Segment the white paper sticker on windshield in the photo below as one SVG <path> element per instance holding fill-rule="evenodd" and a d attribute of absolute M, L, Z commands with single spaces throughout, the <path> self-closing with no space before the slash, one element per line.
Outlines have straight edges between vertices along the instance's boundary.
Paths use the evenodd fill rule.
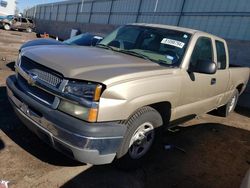
<path fill-rule="evenodd" d="M 161 42 L 162 44 L 166 44 L 180 48 L 183 48 L 185 44 L 185 43 L 175 40 L 166 38 L 163 38 Z"/>

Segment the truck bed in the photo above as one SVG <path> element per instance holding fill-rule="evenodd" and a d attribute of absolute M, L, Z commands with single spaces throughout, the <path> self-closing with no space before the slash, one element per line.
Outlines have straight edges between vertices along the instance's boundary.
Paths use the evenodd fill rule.
<path fill-rule="evenodd" d="M 245 85 L 247 85 L 247 83 L 249 79 L 249 68 L 245 67 L 236 66 L 234 65 L 230 65 L 229 71 L 230 73 L 230 85 L 233 86 L 237 87 L 238 85 L 235 84 L 241 83 Z M 241 94 L 243 91 L 244 90 L 241 90 Z"/>

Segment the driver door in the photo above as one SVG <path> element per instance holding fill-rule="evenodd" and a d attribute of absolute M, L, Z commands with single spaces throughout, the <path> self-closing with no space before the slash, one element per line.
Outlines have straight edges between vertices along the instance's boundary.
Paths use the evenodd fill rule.
<path fill-rule="evenodd" d="M 177 108 L 176 113 L 177 118 L 180 117 L 184 117 L 190 115 L 195 115 L 205 113 L 209 111 L 214 108 L 217 102 L 217 98 L 215 93 L 216 87 L 216 75 L 212 74 L 198 73 L 191 70 L 195 70 L 195 67 L 201 60 L 206 61 L 214 61 L 213 44 L 211 38 L 205 37 L 200 37 L 197 41 L 190 59 L 189 71 L 185 72 L 185 74 L 182 78 L 182 84 L 179 104 Z"/>
<path fill-rule="evenodd" d="M 28 26 L 28 22 L 26 18 L 21 18 L 21 29 L 26 29 Z"/>
<path fill-rule="evenodd" d="M 15 29 L 19 29 L 21 26 L 21 18 L 14 18 L 12 21 L 12 28 Z"/>

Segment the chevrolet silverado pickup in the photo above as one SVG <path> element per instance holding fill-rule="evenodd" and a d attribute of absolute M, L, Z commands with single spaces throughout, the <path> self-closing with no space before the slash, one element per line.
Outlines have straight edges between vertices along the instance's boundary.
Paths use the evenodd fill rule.
<path fill-rule="evenodd" d="M 22 49 L 15 66 L 16 74 L 7 78 L 7 91 L 9 99 L 16 113 L 24 124 L 43 140 L 61 152 L 79 161 L 94 164 L 104 164 L 116 161 L 138 162 L 145 158 L 158 134 L 159 128 L 170 126 L 175 122 L 197 116 L 216 109 L 220 115 L 226 116 L 234 110 L 238 97 L 244 91 L 249 75 L 249 68 L 229 68 L 229 57 L 227 44 L 222 38 L 200 31 L 178 27 L 154 24 L 129 24 L 118 28 L 106 37 L 95 47 L 66 46 L 62 45 L 39 46 Z"/>

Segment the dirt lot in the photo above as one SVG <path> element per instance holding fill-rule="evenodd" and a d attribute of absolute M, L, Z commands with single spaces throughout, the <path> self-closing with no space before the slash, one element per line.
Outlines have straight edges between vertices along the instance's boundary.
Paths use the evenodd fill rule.
<path fill-rule="evenodd" d="M 170 187 L 179 188 L 238 188 L 248 168 L 250 168 L 250 110 L 239 108 L 227 118 L 222 118 L 210 115 L 205 115 L 197 119 L 190 121 L 185 125 L 195 125 L 191 127 L 181 127 L 178 132 L 165 132 L 161 142 L 157 144 L 150 159 L 143 167 L 131 172 L 120 171 L 111 165 L 95 166 L 80 164 L 65 157 L 42 142 L 26 128 L 22 124 L 14 114 L 8 101 L 6 95 L 5 80 L 8 75 L 13 74 L 14 61 L 17 57 L 17 53 L 18 49 L 22 43 L 30 39 L 35 38 L 35 34 L 31 34 L 14 31 L 8 32 L 0 30 L 0 180 L 10 180 L 10 187 L 81 187 L 94 188 L 98 187 L 117 188 L 121 187 L 125 188 L 129 187 L 140 188 L 162 187 L 166 188 Z M 175 148 L 168 150 L 163 149 L 165 144 L 172 144 L 185 150 L 185 152 Z"/>

